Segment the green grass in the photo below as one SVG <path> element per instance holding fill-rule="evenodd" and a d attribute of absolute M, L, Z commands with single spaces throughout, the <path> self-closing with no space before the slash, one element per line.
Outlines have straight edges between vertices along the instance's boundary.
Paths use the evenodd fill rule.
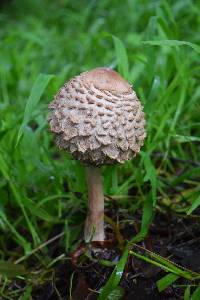
<path fill-rule="evenodd" d="M 182 188 L 181 192 L 187 200 L 181 200 L 172 208 L 181 214 L 195 213 L 195 209 L 199 204 L 199 195 L 200 147 L 199 143 L 200 129 L 199 113 L 200 109 L 200 89 L 199 85 L 200 73 L 199 61 L 200 5 L 197 1 L 188 0 L 166 1 L 130 1 L 105 0 L 97 1 L 56 1 L 40 0 L 30 1 L 17 0 L 2 6 L 0 10 L 0 143 L 0 275 L 6 275 L 0 284 L 0 299 L 18 299 L 19 295 L 11 296 L 7 288 L 13 276 L 22 276 L 21 280 L 29 279 L 24 290 L 24 299 L 29 299 L 32 284 L 36 279 L 29 269 L 29 259 L 34 259 L 36 265 L 47 271 L 52 259 L 44 248 L 54 227 L 59 225 L 63 233 L 61 249 L 63 250 L 58 259 L 66 259 L 65 253 L 75 250 L 86 213 L 87 199 L 83 167 L 55 147 L 47 126 L 48 104 L 61 85 L 71 77 L 83 71 L 99 66 L 108 66 L 119 70 L 132 84 L 143 104 L 146 114 L 148 135 L 140 156 L 121 166 L 103 168 L 105 194 L 118 197 L 123 196 L 124 200 L 120 200 L 121 208 L 134 212 L 138 208 L 143 209 L 142 226 L 138 238 L 144 238 L 160 200 L 170 204 L 181 197 L 178 193 L 173 196 L 168 194 L 169 186 L 173 187 L 190 182 L 190 188 Z M 20 261 L 24 266 L 14 267 L 10 275 L 10 263 L 6 272 L 5 263 L 8 259 L 12 262 Z M 126 196 L 132 187 L 136 192 L 130 200 Z M 40 283 L 44 280 L 39 275 L 36 282 Z M 172 163 L 172 158 L 177 160 L 176 164 Z M 106 201 L 108 209 L 111 204 Z"/>

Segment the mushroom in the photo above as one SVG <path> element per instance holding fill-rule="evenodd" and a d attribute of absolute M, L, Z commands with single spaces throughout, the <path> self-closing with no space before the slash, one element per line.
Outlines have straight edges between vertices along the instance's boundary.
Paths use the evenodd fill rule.
<path fill-rule="evenodd" d="M 116 72 L 109 68 L 96 68 L 74 77 L 61 88 L 49 106 L 52 111 L 49 120 L 50 129 L 55 135 L 55 141 L 58 146 L 71 153 L 73 157 L 86 165 L 87 180 L 89 199 L 89 207 L 87 217 L 85 224 L 84 235 L 85 242 L 94 241 L 102 241 L 105 239 L 104 226 L 104 201 L 102 180 L 99 167 L 105 164 L 123 163 L 132 158 L 139 152 L 146 135 L 145 130 L 145 120 L 142 106 L 130 84 L 125 80 Z"/>

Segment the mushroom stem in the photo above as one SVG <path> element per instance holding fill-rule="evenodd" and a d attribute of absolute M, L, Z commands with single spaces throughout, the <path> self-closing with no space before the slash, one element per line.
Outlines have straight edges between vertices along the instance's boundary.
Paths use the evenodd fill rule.
<path fill-rule="evenodd" d="M 105 237 L 104 230 L 104 202 L 103 187 L 101 175 L 99 168 L 90 166 L 86 168 L 87 177 L 88 191 L 88 197 L 89 203 L 88 212 L 85 224 L 84 234 L 85 242 L 94 241 L 103 241 Z"/>

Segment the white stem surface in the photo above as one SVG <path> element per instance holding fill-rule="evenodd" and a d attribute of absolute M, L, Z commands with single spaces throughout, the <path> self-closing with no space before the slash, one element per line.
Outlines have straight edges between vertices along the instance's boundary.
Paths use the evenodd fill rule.
<path fill-rule="evenodd" d="M 85 242 L 94 241 L 102 241 L 105 239 L 104 228 L 104 202 L 103 187 L 101 175 L 99 168 L 95 167 L 87 167 L 86 171 L 87 173 L 88 195 L 88 199 L 89 201 L 87 218 L 85 223 L 85 227 L 84 234 Z"/>

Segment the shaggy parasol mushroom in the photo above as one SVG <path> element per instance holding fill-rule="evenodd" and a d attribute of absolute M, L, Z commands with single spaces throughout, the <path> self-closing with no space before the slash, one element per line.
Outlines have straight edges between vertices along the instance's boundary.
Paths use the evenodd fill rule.
<path fill-rule="evenodd" d="M 85 242 L 91 241 L 102 241 L 105 239 L 104 228 L 104 206 L 103 187 L 99 167 L 104 164 L 109 164 L 122 163 L 134 157 L 140 150 L 146 135 L 144 127 L 145 123 L 144 114 L 142 110 L 142 106 L 130 84 L 125 80 L 116 72 L 108 68 L 96 68 L 96 69 L 86 72 L 74 77 L 61 88 L 49 106 L 52 111 L 49 121 L 51 130 L 55 135 L 56 144 L 71 153 L 73 157 L 87 165 L 87 180 L 89 195 L 89 208 L 84 231 Z"/>

